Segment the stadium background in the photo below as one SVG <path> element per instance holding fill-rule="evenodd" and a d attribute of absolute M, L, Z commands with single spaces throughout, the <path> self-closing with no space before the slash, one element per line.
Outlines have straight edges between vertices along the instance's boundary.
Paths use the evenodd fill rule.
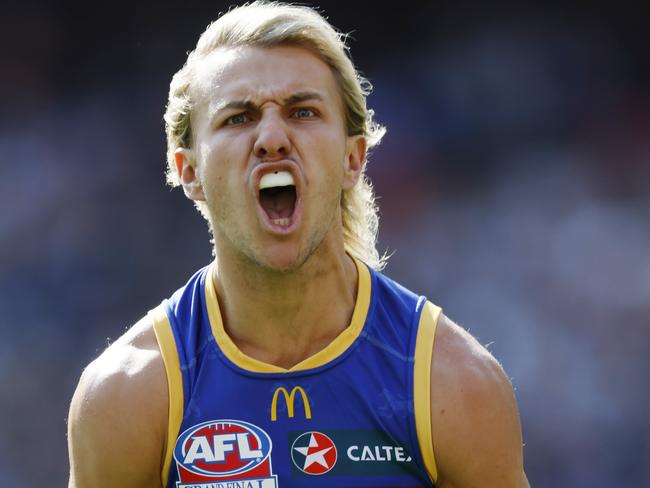
<path fill-rule="evenodd" d="M 382 146 L 373 153 L 368 170 L 376 185 L 382 211 L 381 248 L 395 252 L 386 272 L 411 288 L 426 294 L 490 347 L 512 378 L 522 414 L 526 470 L 533 486 L 561 488 L 596 486 L 638 487 L 650 485 L 650 424 L 648 420 L 650 356 L 650 81 L 647 56 L 650 35 L 638 3 L 573 3 L 569 6 L 545 2 L 394 2 L 387 7 L 367 1 L 318 2 L 333 23 L 351 36 L 353 58 L 376 87 L 369 104 L 389 130 Z M 163 186 L 165 147 L 162 117 L 169 82 L 209 20 L 228 7 L 227 2 L 30 2 L 3 2 L 0 56 L 0 427 L 0 486 L 64 486 L 67 478 L 66 409 L 82 367 L 125 329 L 211 258 L 205 224 L 182 195 Z"/>

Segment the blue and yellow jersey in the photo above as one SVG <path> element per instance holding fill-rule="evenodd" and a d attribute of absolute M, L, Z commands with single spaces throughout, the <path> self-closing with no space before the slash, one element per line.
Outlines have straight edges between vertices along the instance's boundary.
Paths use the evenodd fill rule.
<path fill-rule="evenodd" d="M 430 403 L 430 367 L 439 308 L 357 261 L 359 275 L 357 299 L 350 325 L 323 350 L 288 370 L 264 363 L 242 353 L 225 333 L 209 265 L 195 274 L 186 285 L 150 313 L 167 372 L 169 391 L 169 422 L 162 477 L 163 487 L 170 488 L 404 487 L 433 487 L 437 475 L 431 436 Z"/>

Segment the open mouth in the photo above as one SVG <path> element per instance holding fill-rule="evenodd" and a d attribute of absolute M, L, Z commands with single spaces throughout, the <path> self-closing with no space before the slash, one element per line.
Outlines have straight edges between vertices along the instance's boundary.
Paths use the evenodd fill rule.
<path fill-rule="evenodd" d="M 260 179 L 259 188 L 259 203 L 271 223 L 275 226 L 286 228 L 290 227 L 294 220 L 297 198 L 296 186 L 293 177 L 289 171 L 277 171 L 266 174 Z"/>

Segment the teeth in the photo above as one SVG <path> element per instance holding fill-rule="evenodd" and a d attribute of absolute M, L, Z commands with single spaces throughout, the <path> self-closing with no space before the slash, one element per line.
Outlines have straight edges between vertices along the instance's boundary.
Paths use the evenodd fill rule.
<path fill-rule="evenodd" d="M 280 187 L 287 186 L 295 186 L 295 183 L 293 177 L 290 172 L 286 171 L 277 171 L 279 172 L 270 173 L 266 174 L 261 178 L 259 188 L 260 190 L 268 188 Z"/>
<path fill-rule="evenodd" d="M 272 219 L 272 222 L 277 225 L 284 226 L 289 226 L 291 222 L 291 219 L 289 218 L 279 218 L 277 219 Z"/>

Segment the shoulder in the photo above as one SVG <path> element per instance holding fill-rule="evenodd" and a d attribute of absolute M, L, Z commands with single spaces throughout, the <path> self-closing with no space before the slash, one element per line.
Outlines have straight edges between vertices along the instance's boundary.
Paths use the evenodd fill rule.
<path fill-rule="evenodd" d="M 441 313 L 437 326 L 433 360 L 433 371 L 435 375 L 436 386 L 444 386 L 445 392 L 450 393 L 449 388 L 464 397 L 473 393 L 494 393 L 504 390 L 508 392 L 512 390 L 510 382 L 501 366 L 488 350 L 477 341 L 472 335 Z"/>
<path fill-rule="evenodd" d="M 167 417 L 167 390 L 165 369 L 150 319 L 144 318 L 138 322 L 88 366 L 82 374 L 71 403 L 68 424 L 68 438 L 71 468 L 71 487 L 100 486 L 159 486 L 161 462 L 166 433 Z"/>
<path fill-rule="evenodd" d="M 528 486 L 524 482 L 521 429 L 512 385 L 498 361 L 473 336 L 441 314 L 437 328 L 432 365 L 431 403 L 432 433 L 435 455 L 442 482 L 439 486 L 474 486 L 480 480 L 480 486 L 518 487 Z M 443 484 L 445 479 L 449 481 L 448 485 Z"/>

